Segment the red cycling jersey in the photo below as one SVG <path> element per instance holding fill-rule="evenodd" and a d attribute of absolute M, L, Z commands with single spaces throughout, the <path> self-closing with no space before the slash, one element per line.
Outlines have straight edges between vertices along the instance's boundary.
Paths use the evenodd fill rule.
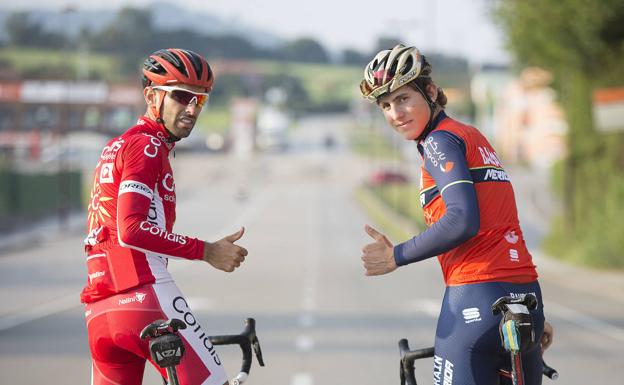
<path fill-rule="evenodd" d="M 203 257 L 204 241 L 171 232 L 175 218 L 176 195 L 172 169 L 168 157 L 173 145 L 167 140 L 168 134 L 159 124 L 144 116 L 131 128 L 119 137 L 113 139 L 104 147 L 95 171 L 88 212 L 88 235 L 85 240 L 87 255 L 88 281 L 81 295 L 81 302 L 90 303 L 142 285 L 173 281 L 167 269 L 167 258 L 180 258 L 198 260 Z"/>
<path fill-rule="evenodd" d="M 528 283 L 537 280 L 537 274 L 530 254 L 527 249 L 519 223 L 513 188 L 496 153 L 485 137 L 475 128 L 445 117 L 422 143 L 430 147 L 426 155 L 440 167 L 439 175 L 453 175 L 454 162 L 445 159 L 450 155 L 434 151 L 438 145 L 432 137 L 436 132 L 443 131 L 450 133 L 463 143 L 465 154 L 458 155 L 465 159 L 470 175 L 460 180 L 450 178 L 446 180 L 444 189 L 458 183 L 473 183 L 476 191 L 480 221 L 480 227 L 476 235 L 460 245 L 439 255 L 438 258 L 444 274 L 445 282 L 448 286 L 497 281 L 516 283 Z M 423 166 L 420 193 L 421 201 L 427 226 L 431 226 L 446 214 L 446 206 L 433 176 Z"/>

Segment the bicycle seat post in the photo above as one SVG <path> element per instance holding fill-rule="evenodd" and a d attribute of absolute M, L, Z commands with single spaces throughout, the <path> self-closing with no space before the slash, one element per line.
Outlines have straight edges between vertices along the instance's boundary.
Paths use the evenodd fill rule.
<path fill-rule="evenodd" d="M 154 362 L 166 370 L 170 385 L 179 385 L 179 381 L 177 375 L 176 367 L 180 362 L 183 356 L 185 350 L 183 342 L 177 332 L 180 329 L 185 329 L 186 325 L 183 321 L 176 319 L 172 319 L 168 321 L 162 320 L 158 320 L 147 326 L 143 330 L 140 335 L 142 339 L 150 338 L 149 349 Z"/>

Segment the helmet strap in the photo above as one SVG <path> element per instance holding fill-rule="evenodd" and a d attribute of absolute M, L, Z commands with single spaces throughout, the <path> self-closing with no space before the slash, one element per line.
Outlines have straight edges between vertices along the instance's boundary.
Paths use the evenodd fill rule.
<path fill-rule="evenodd" d="M 164 108 L 164 96 L 162 99 L 158 99 L 157 104 L 150 107 L 153 115 L 157 124 L 161 125 L 164 130 L 168 135 L 167 141 L 170 143 L 178 141 L 182 139 L 172 133 L 165 125 L 165 123 L 162 117 L 162 113 Z"/>
<path fill-rule="evenodd" d="M 423 139 L 435 128 L 431 126 L 434 118 L 434 115 L 438 105 L 436 101 L 433 101 L 429 95 L 421 89 L 422 88 L 415 83 L 413 85 L 416 89 L 423 96 L 429 107 L 430 115 L 427 124 L 422 132 L 416 140 L 419 141 Z"/>

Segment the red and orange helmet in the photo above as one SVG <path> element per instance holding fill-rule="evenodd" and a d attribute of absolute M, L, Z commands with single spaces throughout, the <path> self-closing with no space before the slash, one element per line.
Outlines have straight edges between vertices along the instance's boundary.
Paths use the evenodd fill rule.
<path fill-rule="evenodd" d="M 214 76 L 209 64 L 204 57 L 190 50 L 168 48 L 160 50 L 153 53 L 147 58 L 143 65 L 143 76 L 142 81 L 144 87 L 155 85 L 161 85 L 184 84 L 203 87 L 207 93 L 211 91 L 214 80 Z"/>

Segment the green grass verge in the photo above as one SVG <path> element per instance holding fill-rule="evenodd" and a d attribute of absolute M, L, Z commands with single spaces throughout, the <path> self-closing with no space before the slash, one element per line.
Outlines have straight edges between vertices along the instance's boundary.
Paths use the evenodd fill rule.
<path fill-rule="evenodd" d="M 0 62 L 3 62 L 16 69 L 23 75 L 32 76 L 42 71 L 43 65 L 52 72 L 59 75 L 67 75 L 68 78 L 75 78 L 79 68 L 86 66 L 88 76 L 110 81 L 116 81 L 120 80 L 120 65 L 117 59 L 110 55 L 93 53 L 89 52 L 88 56 L 82 57 L 75 51 L 69 52 L 58 50 L 35 48 L 9 47 L 0 48 Z M 69 75 L 66 71 L 70 71 Z"/>
<path fill-rule="evenodd" d="M 351 129 L 349 134 L 351 147 L 354 152 L 360 155 L 375 159 L 396 160 L 400 160 L 401 157 L 398 150 L 390 141 L 386 136 L 382 135 L 378 127 L 367 127 L 355 124 Z"/>
<path fill-rule="evenodd" d="M 317 104 L 324 104 L 333 101 L 341 101 L 348 102 L 358 95 L 358 85 L 362 75 L 362 69 L 355 66 L 351 66 L 320 64 L 313 64 L 286 62 L 266 61 L 255 61 L 254 63 L 264 72 L 268 74 L 287 74 L 301 79 L 305 89 L 307 90 L 312 101 Z"/>
<path fill-rule="evenodd" d="M 402 242 L 413 237 L 425 228 L 422 219 L 422 209 L 420 212 L 420 220 L 418 216 L 418 209 L 401 211 L 387 198 L 395 194 L 400 194 L 405 196 L 414 190 L 417 187 L 409 185 L 389 185 L 382 188 L 375 189 L 365 186 L 358 188 L 355 193 L 355 198 L 364 210 L 370 219 L 378 229 L 389 237 L 393 243 Z M 412 197 L 417 200 L 418 195 Z"/>
<path fill-rule="evenodd" d="M 226 107 L 213 107 L 209 105 L 203 108 L 204 109 L 200 115 L 196 124 L 196 129 L 203 134 L 216 133 L 224 135 L 229 131 L 231 122 L 231 111 Z"/>
<path fill-rule="evenodd" d="M 0 49 L 0 63 L 15 68 L 21 76 L 33 78 L 44 71 L 44 65 L 47 72 L 62 77 L 75 78 L 81 66 L 86 65 L 87 75 L 91 78 L 114 82 L 122 80 L 121 76 L 123 63 L 114 55 L 89 52 L 87 59 L 81 58 L 79 53 L 74 50 L 67 52 L 61 50 L 17 47 L 5 47 Z M 347 104 L 358 95 L 358 84 L 361 78 L 361 68 L 354 66 L 323 64 L 311 64 L 262 60 L 264 61 L 251 61 L 261 72 L 270 75 L 281 75 L 286 74 L 299 78 L 310 97 L 312 104 L 319 105 L 324 105 L 336 103 Z"/>

